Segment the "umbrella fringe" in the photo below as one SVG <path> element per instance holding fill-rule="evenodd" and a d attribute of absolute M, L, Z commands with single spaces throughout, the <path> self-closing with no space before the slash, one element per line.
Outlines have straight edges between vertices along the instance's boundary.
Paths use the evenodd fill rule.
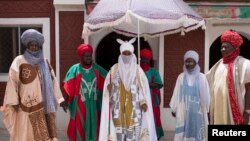
<path fill-rule="evenodd" d="M 185 36 L 185 32 L 188 32 L 196 29 L 202 26 L 204 26 L 204 28 L 201 29 L 205 30 L 205 29 L 204 21 L 203 21 L 199 22 L 200 23 L 194 25 L 187 28 L 183 27 L 179 27 L 176 29 L 169 31 L 165 31 L 149 34 L 151 33 L 141 33 L 140 36 L 146 38 L 152 38 L 162 36 L 178 33 L 182 31 L 183 29 L 184 33 Z M 113 31 L 119 34 L 122 34 L 126 36 L 135 37 L 139 34 L 135 33 L 133 33 L 117 29 L 113 28 Z"/>
<path fill-rule="evenodd" d="M 191 27 L 186 28 L 180 27 L 174 30 L 168 31 L 164 31 L 156 33 L 151 34 L 149 33 L 141 33 L 140 36 L 146 38 L 146 39 L 148 38 L 152 38 L 162 36 L 178 33 L 183 31 L 182 30 L 184 31 L 184 36 L 186 31 L 187 32 L 188 32 L 196 29 L 202 26 L 202 29 L 205 30 L 206 28 L 205 24 L 204 26 L 204 21 L 202 21 L 197 24 Z M 82 37 L 84 40 L 84 37 L 94 33 L 98 33 L 104 30 L 111 31 L 113 31 L 119 34 L 122 34 L 126 36 L 134 37 L 138 36 L 138 34 L 120 30 L 113 28 L 109 27 L 111 28 L 102 28 L 98 30 L 99 29 L 93 30 L 92 30 L 86 27 L 84 27 L 84 29 L 82 33 Z"/>

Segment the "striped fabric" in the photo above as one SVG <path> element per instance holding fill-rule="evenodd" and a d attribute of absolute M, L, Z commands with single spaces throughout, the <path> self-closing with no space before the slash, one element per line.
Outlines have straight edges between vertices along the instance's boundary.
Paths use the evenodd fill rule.
<path fill-rule="evenodd" d="M 71 67 L 67 73 L 64 82 L 64 88 L 69 97 L 68 101 L 69 103 L 68 108 L 70 112 L 70 119 L 67 132 L 70 141 L 98 141 L 99 133 L 102 98 L 102 94 L 104 79 L 106 76 L 107 72 L 99 66 L 94 63 L 91 68 L 87 71 L 83 69 L 80 64 L 76 64 Z M 92 83 L 90 88 L 89 83 Z"/>

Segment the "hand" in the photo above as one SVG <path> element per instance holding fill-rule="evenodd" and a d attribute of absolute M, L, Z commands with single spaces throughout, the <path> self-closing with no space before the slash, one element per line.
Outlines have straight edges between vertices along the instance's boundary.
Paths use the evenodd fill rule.
<path fill-rule="evenodd" d="M 17 112 L 19 109 L 19 105 L 12 105 L 13 109 Z"/>
<path fill-rule="evenodd" d="M 65 112 L 66 113 L 67 113 L 68 103 L 67 101 L 64 101 L 60 103 L 60 107 L 62 107 Z"/>
<path fill-rule="evenodd" d="M 149 84 L 150 88 L 156 89 L 160 89 L 164 86 L 161 84 L 159 84 L 152 82 Z"/>
<path fill-rule="evenodd" d="M 108 141 L 112 141 L 110 134 L 108 137 Z"/>
<path fill-rule="evenodd" d="M 156 83 L 151 82 L 149 85 L 150 85 L 150 88 L 155 88 L 156 87 Z"/>
<path fill-rule="evenodd" d="M 112 84 L 111 83 L 107 85 L 107 88 L 109 92 L 110 94 L 112 90 Z"/>
<path fill-rule="evenodd" d="M 140 107 L 142 111 L 146 112 L 147 110 L 147 105 L 145 103 L 140 106 Z"/>
<path fill-rule="evenodd" d="M 173 117 L 176 117 L 176 113 L 172 111 L 171 113 Z"/>

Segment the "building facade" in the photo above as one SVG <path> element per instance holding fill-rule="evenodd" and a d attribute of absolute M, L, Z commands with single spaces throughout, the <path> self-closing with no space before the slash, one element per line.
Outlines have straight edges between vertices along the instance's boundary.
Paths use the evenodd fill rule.
<path fill-rule="evenodd" d="M 10 65 L 15 56 L 22 53 L 22 47 L 20 41 L 20 36 L 23 31 L 28 28 L 35 28 L 41 31 L 45 36 L 44 51 L 45 55 L 50 61 L 61 84 L 66 73 L 70 66 L 80 61 L 76 54 L 76 48 L 81 43 L 90 43 L 94 48 L 94 60 L 101 65 L 106 66 L 106 69 L 117 61 L 117 57 L 119 53 L 119 44 L 115 44 L 115 38 L 122 36 L 115 33 L 103 31 L 96 35 L 92 35 L 83 39 L 81 38 L 82 34 L 84 19 L 89 11 L 96 2 L 91 1 L 77 0 L 3 0 L 0 1 L 0 81 L 0 105 L 2 105 L 7 79 L 8 71 Z M 153 57 L 155 66 L 160 72 L 165 85 L 162 91 L 162 96 L 163 100 L 161 106 L 162 111 L 161 116 L 164 130 L 174 130 L 174 122 L 168 122 L 175 119 L 170 115 L 169 103 L 178 74 L 182 72 L 183 60 L 184 53 L 188 50 L 192 49 L 197 51 L 200 56 L 200 60 L 199 64 L 202 72 L 207 72 L 212 64 L 219 59 L 218 54 L 220 54 L 219 49 L 220 44 L 218 39 L 221 33 L 228 29 L 233 29 L 241 32 L 247 42 L 250 31 L 250 18 L 249 13 L 250 7 L 250 3 L 247 1 L 234 0 L 234 2 L 227 1 L 227 2 L 213 0 L 208 2 L 199 0 L 184 0 L 198 13 L 206 19 L 206 30 L 198 29 L 188 32 L 183 36 L 179 33 L 146 40 L 153 51 Z M 60 109 L 58 113 L 58 129 L 64 131 L 67 127 L 69 115 L 65 113 Z M 0 128 L 4 128 L 2 121 L 2 113 L 0 113 Z M 250 56 L 247 52 L 244 56 Z M 248 42 L 244 45 L 248 47 Z M 245 47 L 248 52 L 250 51 Z"/>

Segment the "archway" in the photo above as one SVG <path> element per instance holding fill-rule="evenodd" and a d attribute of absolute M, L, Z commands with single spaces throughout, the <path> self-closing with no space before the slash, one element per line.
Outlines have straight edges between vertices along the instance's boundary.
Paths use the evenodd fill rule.
<path fill-rule="evenodd" d="M 221 37 L 220 35 L 212 44 L 210 48 L 209 59 L 209 69 L 219 60 L 222 58 L 221 51 L 220 53 L 221 45 L 220 37 Z M 239 32 L 241 36 L 243 39 L 243 43 L 240 48 L 240 56 L 242 56 L 250 60 L 250 43 L 249 39 L 250 39 L 248 34 L 241 32 Z"/>
<path fill-rule="evenodd" d="M 129 40 L 132 38 L 113 32 L 103 38 L 98 45 L 96 51 L 96 57 L 95 59 L 97 64 L 101 65 L 102 67 L 108 71 L 109 71 L 112 66 L 116 63 L 118 62 L 118 58 L 120 54 L 120 49 L 119 51 L 120 44 L 115 40 L 118 38 L 124 40 Z M 147 48 L 151 49 L 149 43 L 146 41 L 141 36 L 140 41 L 141 49 L 143 48 Z M 137 39 L 136 42 L 133 44 L 135 49 L 134 54 L 135 52 L 136 58 L 137 56 Z"/>

